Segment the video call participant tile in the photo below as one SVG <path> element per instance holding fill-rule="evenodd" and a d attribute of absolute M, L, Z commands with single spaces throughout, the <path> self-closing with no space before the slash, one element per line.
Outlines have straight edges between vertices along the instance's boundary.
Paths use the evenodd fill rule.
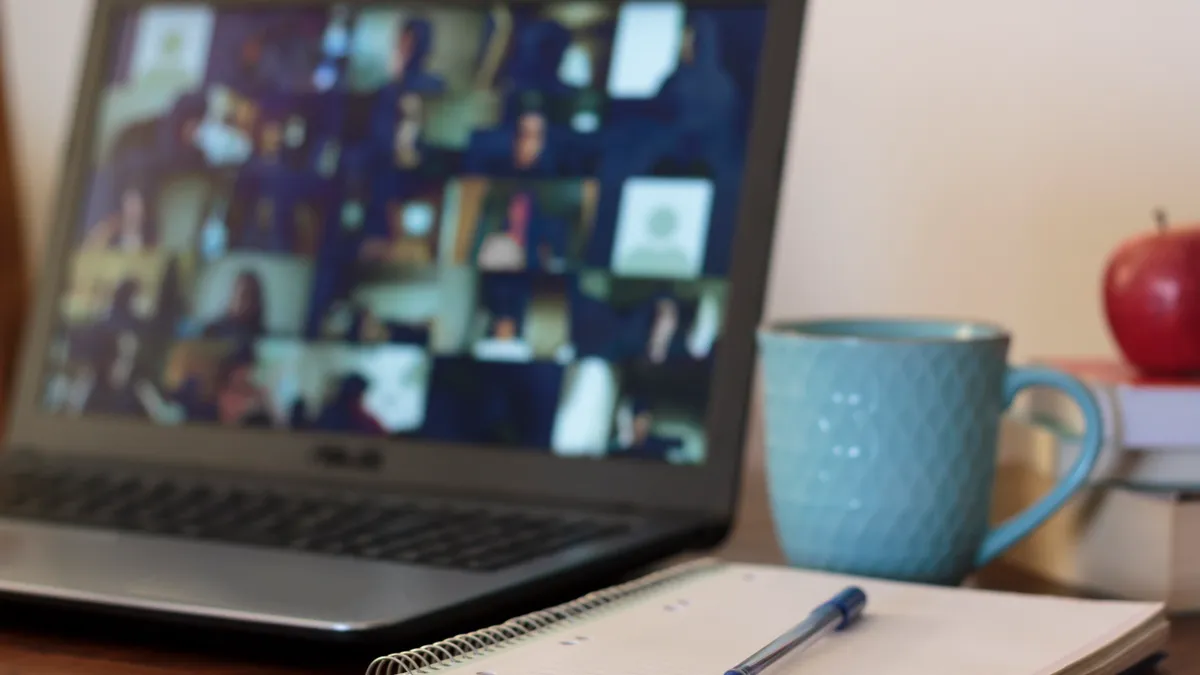
<path fill-rule="evenodd" d="M 366 265 L 356 269 L 348 292 L 329 306 L 321 315 L 319 332 L 313 336 L 317 340 L 358 345 L 383 344 L 409 345 L 439 353 L 455 353 L 463 351 L 468 342 L 477 301 L 478 274 L 470 268 L 413 267 L 390 265 Z"/>
<path fill-rule="evenodd" d="M 608 71 L 610 37 L 614 18 L 614 7 L 599 5 L 583 8 L 577 5 L 568 11 L 557 7 L 495 7 L 483 45 L 476 82 L 491 99 L 493 113 L 472 135 L 464 165 L 465 173 L 504 177 L 545 178 L 594 175 L 603 152 L 602 134 L 607 100 L 602 86 Z"/>
<path fill-rule="evenodd" d="M 168 151 L 172 167 L 182 169 L 231 169 L 244 165 L 256 155 L 259 108 L 254 96 L 224 84 L 215 83 L 210 85 L 186 91 L 175 98 L 169 107 L 161 111 L 158 122 L 161 150 Z M 150 151 L 151 147 L 140 147 L 118 144 L 114 151 L 114 159 L 121 163 L 140 162 L 139 156 Z"/>
<path fill-rule="evenodd" d="M 160 250 L 159 241 L 161 235 L 160 218 L 173 210 L 169 207 L 160 210 L 157 182 L 145 171 L 126 171 L 110 168 L 97 173 L 90 186 L 79 236 L 80 250 L 97 251 L 116 251 L 130 254 Z M 188 250 L 188 242 L 184 241 L 173 247 L 178 250 Z"/>
<path fill-rule="evenodd" d="M 507 94 L 501 102 L 502 119 L 511 122 L 530 109 L 538 109 L 550 125 L 584 134 L 599 130 L 602 120 L 605 83 L 609 70 L 611 36 L 616 15 L 616 7 L 602 4 L 584 5 L 563 5 L 497 6 L 493 11 L 489 31 L 483 44 L 477 82 L 488 89 Z"/>
<path fill-rule="evenodd" d="M 217 339 L 250 342 L 267 336 L 296 337 L 301 335 L 305 320 L 313 277 L 312 263 L 301 258 L 248 253 L 234 253 L 207 265 L 197 279 L 190 317 L 179 325 L 179 337 Z"/>
<path fill-rule="evenodd" d="M 89 327 L 62 332 L 52 338 L 47 358 L 48 376 L 42 399 L 49 410 L 73 416 L 88 415 L 147 418 L 149 413 L 145 401 L 146 390 L 153 387 L 158 380 L 157 365 L 164 349 L 144 336 L 130 330 L 111 331 Z"/>
<path fill-rule="evenodd" d="M 728 284 L 722 280 L 703 280 L 686 282 L 620 278 L 603 271 L 587 270 L 579 275 L 571 303 L 571 330 L 575 348 L 580 356 L 597 356 L 614 362 L 691 363 L 711 360 L 723 321 Z"/>
<path fill-rule="evenodd" d="M 704 431 L 705 401 L 695 388 L 703 381 L 678 366 L 620 366 L 596 357 L 585 357 L 570 365 L 566 370 L 560 403 L 552 436 L 552 448 L 556 455 L 567 457 L 614 457 L 661 461 L 685 464 L 702 462 L 705 457 Z"/>
<path fill-rule="evenodd" d="M 368 6 L 359 10 L 351 33 L 348 67 L 348 88 L 356 92 L 377 92 L 387 88 L 417 92 L 423 95 L 438 95 L 454 89 L 467 89 L 475 70 L 474 62 L 476 45 L 482 39 L 485 15 L 475 11 L 447 9 L 424 11 L 404 7 Z"/>
<path fill-rule="evenodd" d="M 268 165 L 249 165 L 238 170 L 232 184 L 214 195 L 206 204 L 197 239 L 204 259 L 211 261 L 226 253 L 253 252 L 300 257 L 312 260 L 317 257 L 326 224 L 336 206 L 330 181 L 316 177 L 311 173 L 272 163 Z"/>
<path fill-rule="evenodd" d="M 650 278 L 694 279 L 703 275 L 714 194 L 712 181 L 702 178 L 633 178 L 623 184 L 611 265 L 614 273 L 620 276 Z"/>
<path fill-rule="evenodd" d="M 566 123 L 558 122 L 561 117 L 550 107 L 555 101 L 541 93 L 530 92 L 516 96 L 515 113 L 494 125 L 484 126 L 473 132 L 463 162 L 463 173 L 508 178 L 549 179 L 570 176 L 585 176 L 593 174 L 599 165 L 604 146 L 594 127 L 599 124 L 596 102 L 592 103 L 593 95 L 580 95 L 580 105 L 589 109 Z"/>
<path fill-rule="evenodd" d="M 442 262 L 459 265 L 469 265 L 486 272 L 535 272 L 547 274 L 561 274 L 578 268 L 583 245 L 590 233 L 598 197 L 598 182 L 589 180 L 519 181 L 470 178 L 452 182 L 447 191 L 445 219 L 442 227 L 444 240 Z"/>
<path fill-rule="evenodd" d="M 500 444 L 516 449 L 526 448 L 549 451 L 562 388 L 564 367 L 554 362 L 541 361 L 520 363 L 478 360 L 468 357 L 439 357 L 434 360 L 422 437 L 450 442 Z"/>
<path fill-rule="evenodd" d="M 396 189 L 386 189 L 372 193 L 362 230 L 362 240 L 358 253 L 358 263 L 374 265 L 389 264 L 393 265 L 426 266 L 435 264 L 440 241 L 445 235 L 439 226 L 445 197 L 443 184 L 420 181 L 401 181 Z"/>
<path fill-rule="evenodd" d="M 711 373 L 709 368 L 698 368 L 681 364 L 655 365 L 639 364 L 620 367 L 621 388 L 616 407 L 612 434 L 609 445 L 608 457 L 661 461 L 690 464 L 704 462 L 707 450 L 704 439 L 707 397 L 703 388 Z"/>
<path fill-rule="evenodd" d="M 556 455 L 574 457 L 602 457 L 608 454 L 613 434 L 613 426 L 621 391 L 620 373 L 613 363 L 597 357 L 584 357 L 569 364 L 566 368 L 552 435 L 551 447 Z"/>
<path fill-rule="evenodd" d="M 410 435 L 420 431 L 424 424 L 431 365 L 431 356 L 422 347 L 411 345 L 385 345 L 363 346 L 339 345 L 310 345 L 305 350 L 297 378 L 289 383 L 291 401 L 291 428 L 377 436 Z"/>
<path fill-rule="evenodd" d="M 449 96 L 445 94 L 430 95 L 412 91 L 383 91 L 351 94 L 347 97 L 341 140 L 343 144 L 343 170 L 372 178 L 372 190 L 381 195 L 395 194 L 406 184 L 415 181 L 440 181 L 461 171 L 466 140 L 471 132 L 472 122 L 469 111 L 457 111 L 447 119 L 439 118 Z"/>
<path fill-rule="evenodd" d="M 574 279 L 567 276 L 546 276 L 515 273 L 511 274 L 482 274 L 478 280 L 478 305 L 474 310 L 465 350 L 479 361 L 510 363 L 523 363 L 537 361 L 553 361 L 564 363 L 574 358 L 575 350 L 571 342 L 569 293 Z"/>
<path fill-rule="evenodd" d="M 326 220 L 325 235 L 315 262 L 315 270 L 305 331 L 311 337 L 322 336 L 327 313 L 344 304 L 364 273 L 388 275 L 387 270 L 410 270 L 428 273 L 435 269 L 438 245 L 442 237 L 438 223 L 442 200 L 440 186 L 429 186 L 427 191 L 411 191 L 408 199 L 374 204 L 369 188 L 360 177 L 345 177 L 335 189 L 338 205 Z"/>
<path fill-rule="evenodd" d="M 68 327 L 95 325 L 114 331 L 125 330 L 143 330 L 160 317 L 160 310 L 169 310 L 163 299 L 189 286 L 185 267 L 178 258 L 164 253 L 148 252 L 138 253 L 104 250 L 83 250 L 73 255 L 68 265 L 66 288 L 60 304 L 60 316 Z"/>
<path fill-rule="evenodd" d="M 350 39 L 347 69 L 349 99 L 344 135 L 349 169 L 370 177 L 374 196 L 387 200 L 404 197 L 405 185 L 416 179 L 437 180 L 459 173 L 473 130 L 492 116 L 489 101 L 475 85 L 477 46 L 483 39 L 486 16 L 480 12 L 446 9 L 425 12 L 393 7 L 369 7 L 358 11 Z"/>

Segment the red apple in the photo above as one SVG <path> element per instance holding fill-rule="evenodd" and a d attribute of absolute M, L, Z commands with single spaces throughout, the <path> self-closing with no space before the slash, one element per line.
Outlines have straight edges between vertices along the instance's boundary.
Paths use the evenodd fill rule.
<path fill-rule="evenodd" d="M 1168 227 L 1165 214 L 1160 210 L 1157 214 L 1157 231 L 1136 237 L 1121 244 L 1109 259 L 1104 276 L 1104 305 L 1111 333 L 1129 363 L 1147 375 L 1168 377 L 1200 374 L 1200 226 Z"/>

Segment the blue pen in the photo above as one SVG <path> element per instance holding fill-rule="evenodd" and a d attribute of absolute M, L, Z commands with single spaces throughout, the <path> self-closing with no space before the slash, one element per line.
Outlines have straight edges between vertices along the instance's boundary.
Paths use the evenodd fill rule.
<path fill-rule="evenodd" d="M 828 633 L 843 630 L 859 618 L 865 607 L 867 599 L 865 594 L 860 588 L 851 586 L 843 590 L 832 599 L 817 607 L 806 619 L 730 670 L 726 671 L 725 675 L 758 675 L 769 666 L 788 654 L 803 651 Z"/>

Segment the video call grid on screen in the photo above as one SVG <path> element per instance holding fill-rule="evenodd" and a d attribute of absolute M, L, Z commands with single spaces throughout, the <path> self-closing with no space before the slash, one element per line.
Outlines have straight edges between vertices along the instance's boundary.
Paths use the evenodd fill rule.
<path fill-rule="evenodd" d="M 83 216 L 78 220 L 44 390 L 44 407 L 59 414 L 143 419 L 161 425 L 207 424 L 460 442 L 567 456 L 633 458 L 697 465 L 706 459 L 704 420 L 725 306 L 729 265 L 765 9 L 658 2 L 564 2 L 465 9 L 390 3 L 217 9 L 203 4 L 147 4 L 118 18 L 96 119 Z"/>

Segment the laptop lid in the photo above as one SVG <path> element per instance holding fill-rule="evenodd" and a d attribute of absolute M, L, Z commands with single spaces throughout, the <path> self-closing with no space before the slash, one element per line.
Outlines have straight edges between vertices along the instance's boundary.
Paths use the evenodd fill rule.
<path fill-rule="evenodd" d="M 728 513 L 734 496 L 754 362 L 753 331 L 759 321 L 795 74 L 803 4 L 794 0 L 483 2 L 171 2 L 107 0 L 98 5 L 55 228 L 27 344 L 9 445 L 52 452 L 608 503 Z"/>

